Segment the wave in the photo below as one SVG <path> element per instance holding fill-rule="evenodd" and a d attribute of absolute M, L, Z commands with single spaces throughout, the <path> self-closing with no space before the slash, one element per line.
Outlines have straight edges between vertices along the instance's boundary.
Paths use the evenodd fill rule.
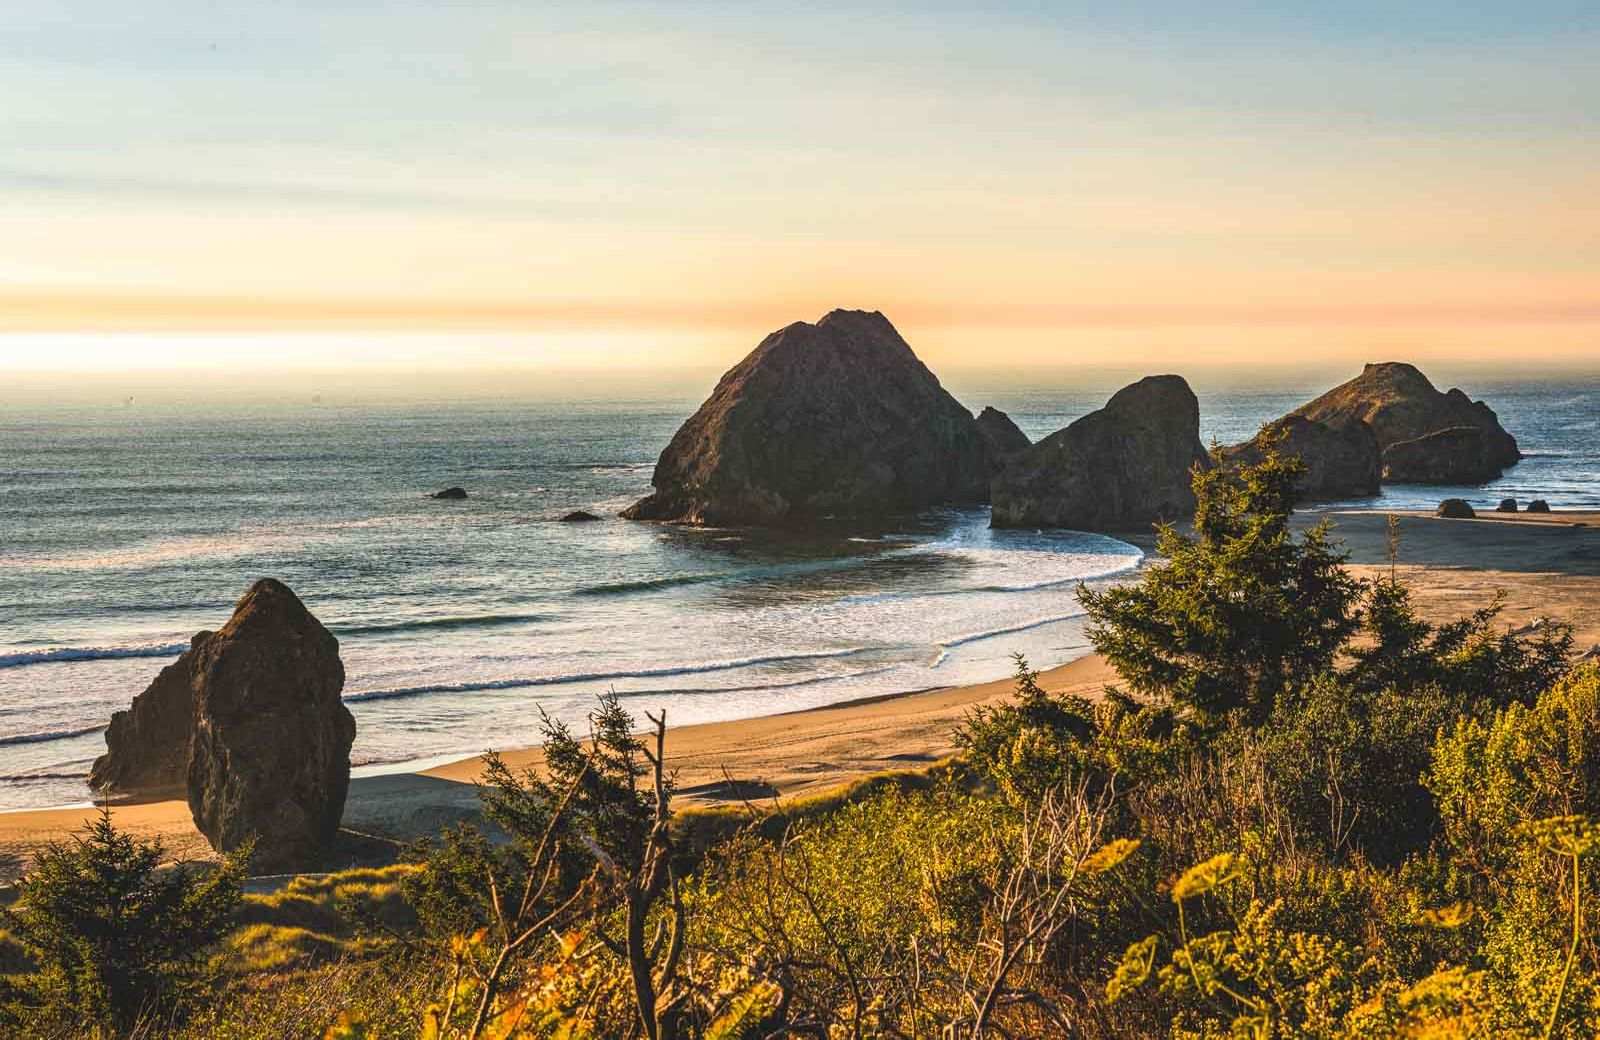
<path fill-rule="evenodd" d="M 1086 616 L 1086 611 L 1077 610 L 1028 622 L 969 634 L 944 641 L 938 645 L 942 652 L 935 665 L 942 662 L 945 656 L 944 651 L 986 639 L 1032 630 L 1041 627 Z"/>
<path fill-rule="evenodd" d="M 511 689 L 637 678 L 651 678 L 705 674 L 798 661 L 846 658 L 868 652 L 870 648 L 857 647 L 840 650 L 761 656 L 691 665 L 609 672 L 578 673 L 551 676 L 523 677 L 455 683 L 446 683 L 351 693 L 342 698 L 347 702 L 383 700 L 439 693 L 459 693 Z"/>
<path fill-rule="evenodd" d="M 580 597 L 599 597 L 623 595 L 705 583 L 722 579 L 740 577 L 738 572 L 673 576 L 624 582 L 606 583 L 577 588 L 571 595 Z"/>
<path fill-rule="evenodd" d="M 102 732 L 106 728 L 103 724 L 87 727 L 19 734 L 10 736 L 0 736 L 0 746 L 6 746 L 49 742 L 68 739 Z"/>
<path fill-rule="evenodd" d="M 22 667 L 39 664 L 62 662 L 107 660 L 129 658 L 167 657 L 182 653 L 189 648 L 189 642 L 169 644 L 113 647 L 59 647 L 0 655 L 0 669 Z"/>
<path fill-rule="evenodd" d="M 330 631 L 342 635 L 385 634 L 434 629 L 489 628 L 526 624 L 549 620 L 549 616 L 537 614 L 490 614 L 446 617 L 428 617 L 397 621 L 347 625 L 337 624 L 330 626 Z"/>
<path fill-rule="evenodd" d="M 17 784 L 32 783 L 60 780 L 86 780 L 90 774 L 86 771 L 73 773 L 51 772 L 44 772 L 20 774 L 0 774 L 0 783 Z"/>

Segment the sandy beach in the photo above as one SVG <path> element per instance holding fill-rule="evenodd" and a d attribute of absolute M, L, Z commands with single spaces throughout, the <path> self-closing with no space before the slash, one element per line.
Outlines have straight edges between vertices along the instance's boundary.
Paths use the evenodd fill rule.
<path fill-rule="evenodd" d="M 813 793 L 880 770 L 915 767 L 950 754 L 952 730 L 971 707 L 1010 696 L 1009 678 L 982 684 L 861 700 L 793 713 L 670 728 L 666 747 L 685 802 L 707 804 L 726 798 L 724 776 L 737 779 L 745 792 L 781 798 Z M 1600 513 L 1563 513 L 1546 515 L 1488 514 L 1472 521 L 1445 521 L 1417 513 L 1402 516 L 1399 567 L 1425 613 L 1435 620 L 1462 615 L 1491 602 L 1498 592 L 1505 597 L 1504 623 L 1515 629 L 1546 617 L 1571 623 L 1580 652 L 1600 643 Z M 474 813 L 481 759 L 475 757 L 418 772 L 353 779 L 343 819 L 347 831 L 392 840 L 411 840 Z M 35 848 L 76 832 L 97 810 L 81 808 L 0 813 L 0 878 L 13 875 Z M 205 858 L 211 854 L 181 799 L 120 803 L 111 810 L 116 824 L 141 837 L 160 837 L 176 858 Z M 1296 522 L 1310 524 L 1326 515 L 1349 552 L 1352 571 L 1367 576 L 1388 569 L 1385 516 L 1374 512 L 1302 513 Z M 1114 677 L 1103 660 L 1091 656 L 1048 671 L 1042 679 L 1047 689 L 1094 696 Z M 504 753 L 513 766 L 538 765 L 539 749 L 519 749 Z"/>

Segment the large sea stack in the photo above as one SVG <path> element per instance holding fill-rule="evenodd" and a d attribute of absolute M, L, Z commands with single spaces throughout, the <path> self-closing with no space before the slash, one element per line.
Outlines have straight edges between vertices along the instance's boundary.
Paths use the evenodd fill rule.
<path fill-rule="evenodd" d="M 948 393 L 881 313 L 835 310 L 815 324 L 798 322 L 773 333 L 722 378 L 710 397 L 680 429 L 660 456 L 652 482 L 656 492 L 623 512 L 626 518 L 690 524 L 780 526 L 825 516 L 882 514 L 946 503 L 980 503 L 987 500 L 989 471 L 985 442 L 972 415 Z"/>
<path fill-rule="evenodd" d="M 1440 393 L 1418 369 L 1407 363 L 1366 364 L 1362 374 L 1296 410 L 1296 414 L 1325 423 L 1353 419 L 1368 423 L 1376 437 L 1382 457 L 1382 479 L 1387 482 L 1414 483 L 1477 484 L 1491 480 L 1522 457 L 1514 437 L 1502 428 L 1494 412 L 1484 402 L 1474 401 L 1458 388 Z"/>
<path fill-rule="evenodd" d="M 345 678 L 337 641 L 282 582 L 266 578 L 253 585 L 238 604 L 231 619 L 210 638 L 197 642 L 193 654 L 193 727 L 187 772 L 189 803 L 196 825 L 218 851 L 229 851 L 254 837 L 253 868 L 267 872 L 301 868 L 324 853 L 338 828 L 347 792 L 355 721 L 339 697 Z"/>
<path fill-rule="evenodd" d="M 978 429 L 984 440 L 992 472 L 998 472 L 1031 447 L 1031 442 L 1027 436 L 1006 413 L 987 405 L 976 418 Z"/>
<path fill-rule="evenodd" d="M 1154 521 L 1191 516 L 1195 505 L 1191 482 L 1192 468 L 1211 464 L 1199 438 L 1198 401 L 1186 382 L 1177 375 L 1150 376 L 1117 392 L 1104 408 L 1083 417 L 1032 446 L 994 479 L 992 524 L 997 527 L 1063 527 L 1084 530 L 1126 531 L 1146 527 Z"/>
<path fill-rule="evenodd" d="M 1356 419 L 1337 418 L 1324 422 L 1309 419 L 1302 415 L 1292 414 L 1268 424 L 1258 436 L 1250 441 L 1222 449 L 1226 464 L 1252 465 L 1260 462 L 1264 454 L 1264 441 L 1272 440 L 1279 454 L 1298 457 L 1305 464 L 1305 471 L 1297 483 L 1297 490 L 1301 499 L 1325 499 L 1370 496 L 1379 493 L 1381 466 L 1378 442 L 1370 426 Z"/>
<path fill-rule="evenodd" d="M 180 787 L 186 782 L 190 741 L 193 725 L 193 691 L 194 664 L 200 648 L 213 636 L 204 630 L 193 637 L 190 649 L 162 670 L 147 689 L 134 697 L 130 709 L 113 714 L 105 735 L 108 751 L 92 764 L 89 785 L 97 791 L 122 794 L 148 792 Z"/>

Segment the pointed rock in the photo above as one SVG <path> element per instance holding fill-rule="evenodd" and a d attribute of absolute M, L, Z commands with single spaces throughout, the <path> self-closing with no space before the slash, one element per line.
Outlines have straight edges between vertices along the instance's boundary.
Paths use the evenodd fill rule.
<path fill-rule="evenodd" d="M 992 524 L 997 527 L 1063 527 L 1084 530 L 1123 531 L 1144 528 L 1156 520 L 1186 518 L 1194 512 L 1191 469 L 1211 465 L 1198 436 L 1198 401 L 1185 380 L 1176 375 L 1150 376 L 1117 392 L 1105 406 L 1035 444 L 994 479 Z"/>
<path fill-rule="evenodd" d="M 105 734 L 108 751 L 93 762 L 89 783 L 94 790 L 109 794 L 130 794 L 182 787 L 185 783 L 193 720 L 193 668 L 199 649 L 210 639 L 213 633 L 202 631 L 193 637 L 190 648 L 172 664 L 165 667 L 147 689 L 134 697 L 130 709 L 114 713 Z"/>
<path fill-rule="evenodd" d="M 881 313 L 835 310 L 815 324 L 795 323 L 769 335 L 750 355 L 724 375 L 710 397 L 680 429 L 660 456 L 652 481 L 655 492 L 623 512 L 626 518 L 703 525 L 784 525 L 830 515 L 867 515 L 907 511 L 942 503 L 986 502 L 989 473 L 983 439 L 971 414 L 949 394 Z"/>
<path fill-rule="evenodd" d="M 348 786 L 355 722 L 340 698 L 345 676 L 337 641 L 282 582 L 264 578 L 244 594 L 228 623 L 196 648 L 193 666 L 194 716 L 187 775 L 189 803 L 196 825 L 218 851 L 229 851 L 255 838 L 254 868 L 266 872 L 293 870 L 316 860 L 329 846 L 339 826 Z"/>
<path fill-rule="evenodd" d="M 1031 441 L 1006 413 L 987 405 L 978 416 L 976 422 L 985 444 L 992 471 L 998 473 L 1016 457 L 1031 447 Z"/>

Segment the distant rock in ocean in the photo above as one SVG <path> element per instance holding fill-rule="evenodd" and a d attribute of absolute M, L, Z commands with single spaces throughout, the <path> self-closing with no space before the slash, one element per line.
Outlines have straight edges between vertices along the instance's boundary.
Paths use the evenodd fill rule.
<path fill-rule="evenodd" d="M 1292 414 L 1268 424 L 1263 431 L 1263 435 L 1280 438 L 1277 451 L 1282 455 L 1299 457 L 1307 468 L 1297 485 L 1302 499 L 1328 499 L 1377 495 L 1380 489 L 1380 454 L 1376 437 L 1368 425 L 1356 419 L 1340 418 L 1323 422 Z M 1223 449 L 1224 462 L 1231 465 L 1254 465 L 1263 458 L 1262 434 L 1249 441 Z"/>
<path fill-rule="evenodd" d="M 977 417 L 976 422 L 984 441 L 992 472 L 999 472 L 1016 457 L 1031 448 L 1031 441 L 1006 413 L 991 406 L 986 406 Z"/>
<path fill-rule="evenodd" d="M 913 510 L 941 503 L 987 502 L 990 473 L 984 439 L 973 416 L 946 391 L 882 313 L 834 310 L 815 324 L 798 322 L 773 333 L 728 373 L 662 452 L 653 476 L 654 493 L 623 512 L 626 518 L 701 525 L 784 525 L 832 515 L 871 515 Z"/>
<path fill-rule="evenodd" d="M 469 497 L 467 491 L 463 488 L 458 486 L 454 486 L 432 494 L 430 497 L 434 499 L 445 500 L 461 500 Z"/>
<path fill-rule="evenodd" d="M 1198 401 L 1184 379 L 1175 375 L 1150 376 L 1117 392 L 1104 408 L 1083 417 L 1032 446 L 995 478 L 993 489 L 993 525 L 997 527 L 1063 527 L 1084 530 L 1123 531 L 1145 527 L 1155 520 L 1188 518 L 1196 505 L 1191 485 L 1191 469 L 1211 465 L 1199 438 Z"/>
<path fill-rule="evenodd" d="M 584 510 L 577 510 L 567 513 L 559 518 L 560 522 L 567 523 L 586 523 L 599 521 L 601 518 L 594 514 Z"/>
<path fill-rule="evenodd" d="M 339 826 L 348 786 L 355 721 L 340 698 L 345 676 L 337 641 L 282 582 L 264 578 L 249 589 L 225 625 L 193 649 L 193 728 L 187 771 L 189 805 L 196 825 L 218 851 L 230 851 L 254 836 L 253 868 L 267 872 L 297 869 L 326 851 Z"/>
<path fill-rule="evenodd" d="M 1474 484 L 1489 481 L 1522 458 L 1514 437 L 1502 428 L 1495 413 L 1484 403 L 1470 400 L 1459 388 L 1440 393 L 1418 369 L 1407 363 L 1366 364 L 1362 374 L 1296 410 L 1296 414 L 1322 422 L 1355 419 L 1367 423 L 1376 435 L 1382 457 L 1382 479 L 1387 482 L 1410 483 Z"/>
<path fill-rule="evenodd" d="M 162 670 L 147 689 L 134 697 L 130 709 L 114 713 L 105 734 L 108 751 L 93 762 L 89 781 L 91 788 L 104 793 L 125 794 L 180 787 L 186 780 L 193 720 L 193 692 L 194 666 L 200 648 L 213 636 L 204 630 L 193 637 L 190 648 Z"/>

